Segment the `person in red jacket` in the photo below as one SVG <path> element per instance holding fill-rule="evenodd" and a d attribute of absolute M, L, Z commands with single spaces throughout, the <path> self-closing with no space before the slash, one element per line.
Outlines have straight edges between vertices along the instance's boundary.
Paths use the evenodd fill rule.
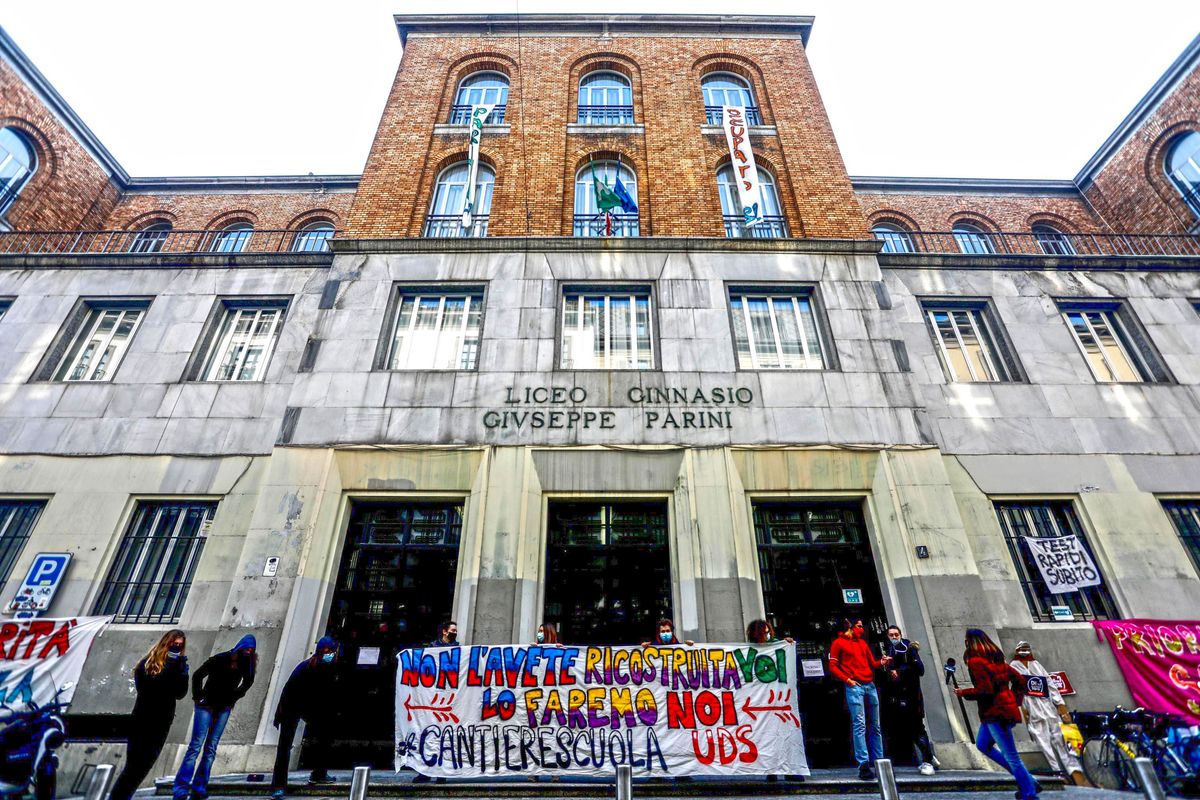
<path fill-rule="evenodd" d="M 890 665 L 890 658 L 880 660 L 874 655 L 864 637 L 865 629 L 862 620 L 848 620 L 843 621 L 843 631 L 833 642 L 829 656 L 830 672 L 845 684 L 845 701 L 851 714 L 854 755 L 859 768 L 859 780 L 875 780 L 874 762 L 883 757 L 883 746 L 881 734 L 879 698 L 874 682 L 876 670 Z"/>
<path fill-rule="evenodd" d="M 1025 679 L 1007 663 L 1000 648 L 986 633 L 978 629 L 968 629 L 966 633 L 964 659 L 967 665 L 973 686 L 956 689 L 957 694 L 977 702 L 980 722 L 976 745 L 981 752 L 1013 775 L 1018 784 L 1017 800 L 1034 800 L 1039 796 L 1040 787 L 1026 768 L 1017 751 L 1012 733 L 1014 726 L 1022 721 L 1021 704 L 1025 689 Z"/>

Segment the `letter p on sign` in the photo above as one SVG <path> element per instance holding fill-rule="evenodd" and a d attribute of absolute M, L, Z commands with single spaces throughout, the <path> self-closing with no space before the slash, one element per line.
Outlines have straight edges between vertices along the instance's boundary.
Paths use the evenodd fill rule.
<path fill-rule="evenodd" d="M 56 584 L 61 578 L 70 559 L 68 554 L 38 554 L 30 570 L 28 582 L 33 586 L 48 586 Z"/>

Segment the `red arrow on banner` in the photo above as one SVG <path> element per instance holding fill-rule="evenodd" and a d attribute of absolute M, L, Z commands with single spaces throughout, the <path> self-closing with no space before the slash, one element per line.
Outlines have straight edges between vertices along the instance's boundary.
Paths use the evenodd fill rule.
<path fill-rule="evenodd" d="M 767 700 L 768 705 L 760 706 L 753 706 L 749 697 L 746 698 L 741 710 L 745 712 L 752 720 L 757 720 L 757 713 L 773 713 L 780 719 L 800 727 L 800 720 L 792 710 L 791 701 L 791 690 L 784 692 L 778 692 L 770 690 Z"/>
<path fill-rule="evenodd" d="M 438 722 L 450 722 L 459 723 L 459 718 L 452 708 L 455 694 L 451 693 L 447 698 L 435 694 L 430 705 L 413 704 L 410 697 L 406 697 L 404 703 L 408 721 L 413 721 L 413 711 L 430 711 Z"/>

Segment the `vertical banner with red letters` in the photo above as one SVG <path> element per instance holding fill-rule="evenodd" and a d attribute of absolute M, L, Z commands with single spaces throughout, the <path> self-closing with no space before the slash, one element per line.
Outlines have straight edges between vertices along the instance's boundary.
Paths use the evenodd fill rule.
<path fill-rule="evenodd" d="M 754 157 L 749 138 L 745 106 L 722 106 L 722 116 L 724 130 L 731 157 L 731 162 L 744 225 L 748 227 L 761 223 L 764 219 L 764 211 L 761 196 L 761 187 Z"/>

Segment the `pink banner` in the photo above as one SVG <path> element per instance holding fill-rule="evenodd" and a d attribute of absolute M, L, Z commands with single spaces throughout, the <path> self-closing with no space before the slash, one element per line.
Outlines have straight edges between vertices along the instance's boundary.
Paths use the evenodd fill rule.
<path fill-rule="evenodd" d="M 1200 724 L 1200 622 L 1138 619 L 1111 621 L 1092 621 L 1098 636 L 1108 642 L 1135 702 L 1149 710 L 1178 715 L 1193 724 Z"/>

